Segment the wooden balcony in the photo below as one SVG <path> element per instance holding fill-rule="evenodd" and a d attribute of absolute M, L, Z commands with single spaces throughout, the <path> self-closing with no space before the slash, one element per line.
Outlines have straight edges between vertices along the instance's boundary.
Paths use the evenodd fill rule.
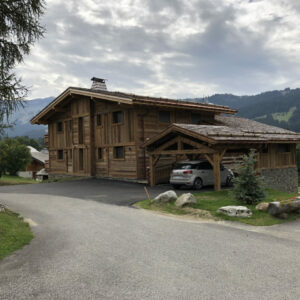
<path fill-rule="evenodd" d="M 44 137 L 44 143 L 46 148 L 50 147 L 49 146 L 49 138 L 48 134 L 45 134 Z"/>

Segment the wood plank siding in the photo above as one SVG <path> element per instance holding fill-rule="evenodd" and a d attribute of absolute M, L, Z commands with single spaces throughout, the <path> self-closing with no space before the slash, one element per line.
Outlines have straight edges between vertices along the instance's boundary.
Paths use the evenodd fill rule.
<path fill-rule="evenodd" d="M 173 164 L 180 159 L 208 159 L 214 165 L 216 188 L 219 189 L 219 166 L 222 159 L 229 161 L 236 153 L 240 155 L 255 147 L 259 153 L 258 169 L 296 166 L 296 145 L 300 140 L 300 134 L 242 118 L 233 116 L 237 111 L 228 107 L 202 103 L 196 103 L 159 98 L 147 97 L 117 92 L 97 91 L 91 89 L 73 88 L 68 88 L 32 119 L 31 124 L 48 124 L 48 133 L 45 137 L 45 142 L 49 150 L 49 161 L 47 168 L 50 174 L 60 174 L 135 179 L 141 179 L 152 178 L 152 183 L 164 182 L 168 179 Z M 173 139 L 178 142 L 175 149 Z"/>
<path fill-rule="evenodd" d="M 143 145 L 146 140 L 154 136 L 173 123 L 192 123 L 192 112 L 176 109 L 149 107 L 138 105 L 134 106 L 102 100 L 92 100 L 87 97 L 72 96 L 71 100 L 64 106 L 63 110 L 52 115 L 48 120 L 48 128 L 47 143 L 49 150 L 49 172 L 55 174 L 62 174 L 136 179 L 145 179 L 147 175 L 147 167 L 149 163 L 149 157 Z M 168 173 L 174 158 L 167 157 L 160 160 L 157 167 Z M 214 112 L 200 112 L 199 117 L 204 124 L 214 121 Z M 116 157 L 115 151 L 123 151 L 123 157 Z M 160 114 L 164 115 L 165 120 L 161 120 Z M 116 150 L 119 146 L 123 149 Z"/>

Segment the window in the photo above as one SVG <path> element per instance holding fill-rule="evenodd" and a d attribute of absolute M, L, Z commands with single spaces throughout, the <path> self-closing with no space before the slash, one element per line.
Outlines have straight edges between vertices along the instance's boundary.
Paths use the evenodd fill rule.
<path fill-rule="evenodd" d="M 96 121 L 97 119 L 97 126 L 101 126 L 102 124 L 102 118 L 101 114 L 97 114 Z"/>
<path fill-rule="evenodd" d="M 57 152 L 57 156 L 58 160 L 63 160 L 63 150 L 58 150 Z"/>
<path fill-rule="evenodd" d="M 57 132 L 63 132 L 63 123 L 62 122 L 58 122 L 57 125 Z"/>
<path fill-rule="evenodd" d="M 170 112 L 168 111 L 159 111 L 159 121 L 165 123 L 170 123 Z"/>
<path fill-rule="evenodd" d="M 97 158 L 98 160 L 102 160 L 103 158 L 102 148 L 98 148 L 97 151 Z"/>
<path fill-rule="evenodd" d="M 119 146 L 121 147 L 114 147 L 114 158 L 117 159 L 123 159 L 125 156 L 125 151 L 123 146 Z"/>
<path fill-rule="evenodd" d="M 71 150 L 69 150 L 69 157 L 72 161 L 72 157 L 73 151 Z"/>
<path fill-rule="evenodd" d="M 83 119 L 84 118 L 80 117 L 78 119 L 78 142 L 79 144 L 83 144 Z"/>
<path fill-rule="evenodd" d="M 194 124 L 199 125 L 201 120 L 201 115 L 197 113 L 191 113 L 191 123 Z"/>
<path fill-rule="evenodd" d="M 262 152 L 263 153 L 268 153 L 268 145 L 267 145 L 263 147 Z"/>
<path fill-rule="evenodd" d="M 79 169 L 80 171 L 83 170 L 83 149 L 79 149 Z"/>
<path fill-rule="evenodd" d="M 285 153 L 290 152 L 290 145 L 288 144 L 279 144 L 278 147 L 278 152 Z"/>
<path fill-rule="evenodd" d="M 115 111 L 117 112 L 113 112 L 113 123 L 117 124 L 118 123 L 122 123 L 123 121 L 123 112 L 121 111 Z"/>
<path fill-rule="evenodd" d="M 199 164 L 199 169 L 208 170 L 209 170 L 213 169 L 212 165 L 207 161 L 208 162 L 203 162 Z"/>

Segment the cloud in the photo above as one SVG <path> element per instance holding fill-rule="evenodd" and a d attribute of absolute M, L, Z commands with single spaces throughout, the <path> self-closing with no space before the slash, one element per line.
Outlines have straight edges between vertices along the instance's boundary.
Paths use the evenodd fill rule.
<path fill-rule="evenodd" d="M 42 20 L 47 30 L 46 37 L 34 46 L 30 56 L 26 57 L 25 63 L 18 67 L 18 71 L 27 85 L 31 86 L 31 97 L 56 96 L 69 86 L 90 87 L 90 77 L 96 76 L 108 79 L 109 90 L 119 90 L 150 95 L 179 98 L 208 95 L 218 92 L 229 92 L 243 94 L 290 87 L 300 87 L 300 55 L 300 6 L 287 0 L 275 1 L 269 0 L 261 1 L 223 0 L 192 0 L 188 1 L 170 0 L 123 0 L 115 1 L 91 0 L 84 1 L 76 0 L 65 1 L 51 0 L 48 4 L 46 13 Z"/>

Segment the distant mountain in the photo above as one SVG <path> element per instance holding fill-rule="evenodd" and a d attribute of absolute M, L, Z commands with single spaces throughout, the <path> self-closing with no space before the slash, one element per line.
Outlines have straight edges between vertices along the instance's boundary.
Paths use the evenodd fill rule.
<path fill-rule="evenodd" d="M 230 94 L 217 94 L 204 99 L 200 98 L 188 99 L 189 101 L 204 102 L 228 106 L 238 109 L 238 116 L 256 120 L 260 122 L 300 132 L 300 88 L 294 89 L 286 88 L 286 90 L 265 92 L 257 95 L 249 96 L 237 96 Z"/>
<path fill-rule="evenodd" d="M 46 133 L 47 127 L 43 125 L 31 125 L 30 122 L 31 118 L 33 117 L 54 99 L 52 96 L 47 98 L 42 98 L 25 101 L 25 106 L 16 111 L 10 118 L 10 122 L 15 123 L 14 127 L 6 130 L 6 134 L 10 137 L 21 136 L 27 136 L 33 138 L 40 138 Z"/>

